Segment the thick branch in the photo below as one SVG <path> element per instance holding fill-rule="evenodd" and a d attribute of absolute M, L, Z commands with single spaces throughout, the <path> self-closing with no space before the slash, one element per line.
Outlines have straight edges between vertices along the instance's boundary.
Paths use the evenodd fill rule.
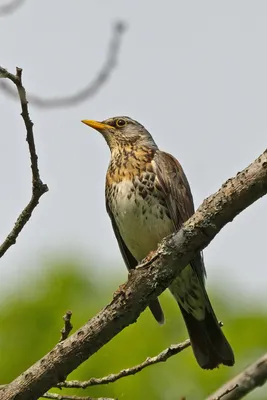
<path fill-rule="evenodd" d="M 50 98 L 44 98 L 38 95 L 29 93 L 28 96 L 31 105 L 44 109 L 57 108 L 64 108 L 74 106 L 94 96 L 99 91 L 109 78 L 111 74 L 116 67 L 120 50 L 123 35 L 126 29 L 124 22 L 117 22 L 114 26 L 105 62 L 93 80 L 85 85 L 82 89 L 70 95 L 58 97 L 54 96 Z M 15 91 L 6 82 L 1 82 L 0 86 L 7 95 L 14 98 L 16 95 Z"/>
<path fill-rule="evenodd" d="M 40 177 L 38 166 L 38 157 L 36 151 L 33 133 L 33 124 L 30 118 L 28 108 L 28 103 L 24 86 L 22 84 L 22 69 L 18 68 L 15 76 L 0 66 L 0 78 L 6 78 L 12 81 L 16 86 L 22 110 L 21 116 L 23 118 L 26 129 L 26 139 L 28 143 L 31 164 L 32 176 L 32 196 L 29 202 L 17 219 L 12 230 L 0 247 L 0 257 L 2 257 L 11 245 L 15 244 L 18 236 L 21 231 L 30 218 L 34 209 L 38 205 L 40 197 L 46 192 L 49 191 L 47 185 L 43 183 Z"/>
<path fill-rule="evenodd" d="M 267 380 L 267 352 L 264 356 L 259 359 L 254 363 L 247 368 L 237 376 L 228 382 L 207 399 L 208 400 L 214 400 L 222 398 L 224 400 L 238 400 L 242 398 L 256 388 L 262 386 Z"/>
<path fill-rule="evenodd" d="M 196 252 L 205 248 L 221 229 L 242 211 L 262 196 L 267 193 L 267 150 L 247 168 L 225 183 L 217 193 L 206 199 L 193 216 L 187 221 L 179 232 L 164 239 L 160 245 L 156 254 L 153 259 L 134 271 L 130 276 L 128 282 L 117 291 L 112 301 L 94 317 L 75 333 L 64 341 L 56 345 L 53 350 L 3 389 L 0 393 L 0 400 L 35 400 L 57 383 L 64 381 L 67 375 L 107 343 L 124 328 L 135 321 L 151 300 L 162 293 L 194 256 Z"/>

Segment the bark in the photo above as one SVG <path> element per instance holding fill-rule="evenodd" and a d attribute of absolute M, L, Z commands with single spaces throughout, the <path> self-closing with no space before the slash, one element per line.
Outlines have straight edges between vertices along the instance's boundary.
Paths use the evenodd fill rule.
<path fill-rule="evenodd" d="M 163 240 L 153 258 L 131 274 L 127 283 L 121 286 L 116 292 L 112 301 L 86 324 L 75 333 L 64 341 L 58 344 L 44 357 L 0 391 L 0 400 L 33 400 L 38 398 L 58 383 L 65 380 L 67 375 L 107 343 L 124 328 L 135 321 L 151 300 L 162 293 L 193 257 L 196 252 L 205 248 L 226 224 L 234 219 L 237 215 L 267 192 L 267 150 L 260 157 L 244 170 L 223 184 L 219 191 L 205 200 L 194 215 L 187 221 L 179 232 Z"/>
<path fill-rule="evenodd" d="M 207 399 L 208 400 L 216 400 L 221 396 L 223 400 L 238 400 L 242 398 L 247 394 L 256 388 L 261 386 L 265 384 L 267 380 L 267 353 L 243 371 L 237 376 L 228 382 Z"/>

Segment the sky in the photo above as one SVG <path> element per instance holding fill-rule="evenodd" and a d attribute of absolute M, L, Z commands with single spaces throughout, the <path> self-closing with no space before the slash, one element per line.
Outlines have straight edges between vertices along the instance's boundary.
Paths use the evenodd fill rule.
<path fill-rule="evenodd" d="M 30 221 L 19 237 L 16 245 L 11 248 L 1 260 L 0 273 L 0 292 L 7 287 L 19 287 L 24 280 L 38 278 L 44 271 L 46 260 L 54 257 L 79 259 L 84 267 L 94 264 L 97 274 L 120 270 L 126 273 L 105 208 L 104 189 L 105 175 L 109 160 L 109 151 L 102 137 L 81 123 L 82 118 L 102 120 L 117 115 L 127 115 L 141 122 L 152 134 L 160 149 L 171 152 L 182 164 L 191 185 L 196 207 L 207 197 L 218 189 L 224 181 L 248 165 L 267 148 L 267 56 L 266 49 L 267 27 L 267 2 L 259 0 L 255 2 L 244 0 L 218 2 L 193 0 L 189 1 L 169 0 L 160 3 L 150 0 L 123 1 L 53 0 L 40 1 L 28 0 L 12 14 L 0 17 L 1 53 L 0 65 L 14 71 L 16 66 L 22 67 L 24 82 L 27 91 L 46 98 L 68 95 L 85 87 L 96 75 L 105 61 L 114 23 L 120 20 L 127 25 L 116 67 L 105 84 L 94 97 L 69 108 L 40 109 L 29 103 L 30 114 L 33 121 L 41 176 L 50 189 L 42 198 Z M 226 292 L 229 288 L 245 300 L 253 296 L 266 301 L 266 250 L 267 196 L 255 203 L 224 228 L 204 252 L 209 281 Z M 25 132 L 18 103 L 0 91 L 0 178 L 1 184 L 0 239 L 4 240 L 19 213 L 29 200 L 31 192 L 31 178 Z"/>

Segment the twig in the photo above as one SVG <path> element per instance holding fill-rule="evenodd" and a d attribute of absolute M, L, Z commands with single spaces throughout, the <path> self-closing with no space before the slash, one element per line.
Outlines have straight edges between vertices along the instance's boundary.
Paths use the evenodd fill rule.
<path fill-rule="evenodd" d="M 42 394 L 42 398 L 52 399 L 57 400 L 115 400 L 117 399 L 108 398 L 104 397 L 106 398 L 101 397 L 101 398 L 84 397 L 76 396 L 70 396 L 57 394 L 51 393 L 47 393 L 43 395 Z"/>
<path fill-rule="evenodd" d="M 188 339 L 181 343 L 172 345 L 167 348 L 157 355 L 153 357 L 149 357 L 141 363 L 133 367 L 121 370 L 119 373 L 113 374 L 100 378 L 91 378 L 86 381 L 81 381 L 77 380 L 67 381 L 62 382 L 57 385 L 58 388 L 79 388 L 84 389 L 88 387 L 93 386 L 107 384 L 112 383 L 124 377 L 130 376 L 135 374 L 141 371 L 145 368 L 152 365 L 162 362 L 166 362 L 172 356 L 176 355 L 190 346 L 191 344 L 189 339 Z M 223 323 L 220 320 L 219 325 L 223 327 Z"/>
<path fill-rule="evenodd" d="M 12 81 L 16 85 L 22 110 L 21 116 L 23 118 L 26 129 L 26 141 L 27 139 L 30 155 L 32 175 L 32 196 L 29 202 L 17 219 L 13 228 L 0 247 L 0 258 L 4 255 L 11 245 L 15 244 L 19 234 L 30 218 L 34 209 L 38 205 L 40 197 L 46 192 L 49 191 L 47 185 L 43 183 L 40 177 L 38 166 L 38 157 L 36 151 L 33 132 L 33 124 L 30 118 L 28 108 L 28 103 L 24 86 L 22 84 L 22 68 L 16 68 L 16 76 L 10 73 L 0 66 L 0 78 L 6 78 Z"/>
<path fill-rule="evenodd" d="M 73 327 L 72 323 L 71 325 L 71 319 L 72 313 L 71 311 L 67 311 L 65 315 L 63 317 L 64 322 L 64 326 L 61 330 L 61 337 L 59 341 L 60 342 L 64 341 L 69 335 Z"/>
<path fill-rule="evenodd" d="M 26 0 L 14 0 L 6 4 L 0 6 L 0 16 L 4 16 L 12 14 L 15 11 L 24 4 Z"/>
<path fill-rule="evenodd" d="M 163 351 L 156 356 L 152 357 L 148 357 L 145 361 L 140 364 L 133 367 L 121 370 L 118 374 L 111 374 L 107 376 L 100 378 L 92 378 L 86 381 L 81 381 L 75 380 L 62 382 L 57 385 L 57 387 L 62 388 L 80 388 L 84 389 L 90 386 L 106 384 L 114 382 L 121 378 L 128 376 L 133 375 L 141 371 L 145 368 L 151 365 L 158 363 L 167 361 L 167 359 L 179 353 L 190 346 L 190 342 L 191 341 L 187 340 L 179 344 L 172 345 L 168 348 Z"/>
<path fill-rule="evenodd" d="M 228 400 L 238 400 L 242 398 L 256 388 L 261 386 L 265 384 L 267 380 L 267 353 L 256 361 L 234 378 L 229 381 L 213 394 L 206 399 L 209 400 L 215 400 L 219 399 Z"/>
<path fill-rule="evenodd" d="M 75 333 L 62 342 L 58 344 L 47 354 L 0 391 L 0 400 L 29 400 L 29 394 L 31 400 L 35 400 L 52 387 L 65 380 L 68 375 L 86 360 L 94 354 L 127 326 L 135 322 L 142 311 L 146 308 L 150 301 L 160 295 L 198 252 L 205 248 L 227 223 L 233 220 L 238 214 L 267 193 L 267 150 L 254 161 L 254 162 L 233 178 L 227 180 L 217 192 L 204 201 L 196 212 L 182 227 L 178 232 L 164 239 L 159 245 L 158 256 L 148 268 L 137 269 L 130 274 L 128 281 L 120 292 L 96 315 Z"/>
<path fill-rule="evenodd" d="M 59 108 L 64 108 L 76 105 L 93 96 L 99 91 L 110 76 L 117 63 L 118 57 L 123 35 L 126 29 L 124 22 L 117 22 L 114 26 L 110 43 L 108 48 L 106 60 L 95 78 L 90 82 L 81 90 L 68 96 L 44 98 L 34 94 L 28 94 L 28 98 L 32 105 L 42 109 Z M 3 82 L 0 85 L 4 92 L 14 98 L 15 94 L 14 90 L 7 83 Z"/>
<path fill-rule="evenodd" d="M 225 396 L 230 393 L 232 393 L 237 387 L 238 389 L 238 384 L 236 384 L 233 386 L 228 388 L 223 392 L 217 396 L 212 399 L 213 400 L 218 400 L 225 399 Z"/>
<path fill-rule="evenodd" d="M 52 393 L 47 392 L 41 396 L 43 398 L 59 400 L 118 400 L 116 399 L 103 397 L 99 398 L 85 397 L 73 396 L 63 395 Z M 0 390 L 4 388 L 7 385 L 0 385 Z"/>

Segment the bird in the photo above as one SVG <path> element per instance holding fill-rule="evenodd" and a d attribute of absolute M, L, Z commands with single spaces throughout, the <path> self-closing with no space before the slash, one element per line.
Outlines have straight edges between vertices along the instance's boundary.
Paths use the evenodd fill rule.
<path fill-rule="evenodd" d="M 190 187 L 185 174 L 178 160 L 170 154 L 159 149 L 151 134 L 143 125 L 127 116 L 119 116 L 107 119 L 101 122 L 93 120 L 81 120 L 85 124 L 101 133 L 108 145 L 111 153 L 110 161 L 106 175 L 105 195 L 106 201 L 106 207 L 123 259 L 129 271 L 135 269 L 146 256 L 156 250 L 160 241 L 165 237 L 179 230 L 185 221 L 189 219 L 194 213 L 194 203 Z M 211 304 L 205 288 L 206 273 L 202 253 L 198 252 L 190 262 L 179 274 L 170 285 L 169 289 L 179 306 L 187 328 L 195 358 L 200 367 L 204 369 L 214 369 L 220 365 L 233 366 L 235 361 L 233 351 L 221 328 Z M 154 317 L 159 324 L 164 324 L 164 314 L 157 298 L 149 302 L 149 307 Z"/>

